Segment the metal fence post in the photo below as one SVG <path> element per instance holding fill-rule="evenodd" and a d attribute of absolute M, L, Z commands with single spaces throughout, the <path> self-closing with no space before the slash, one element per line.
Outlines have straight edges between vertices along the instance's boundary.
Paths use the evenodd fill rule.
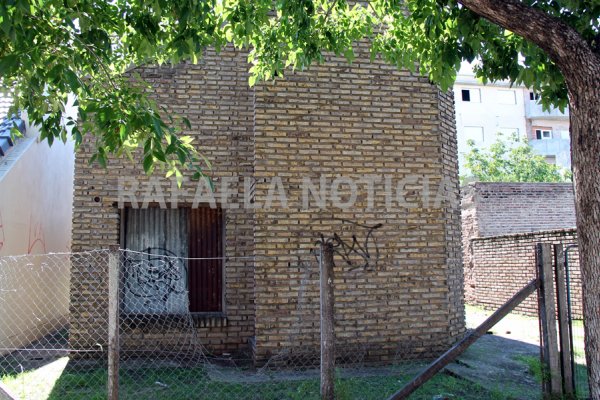
<path fill-rule="evenodd" d="M 321 356 L 320 361 L 321 380 L 320 392 L 322 400 L 334 400 L 335 368 L 335 342 L 334 319 L 334 274 L 333 247 L 331 243 L 322 243 L 320 247 L 320 257 L 319 261 L 320 273 L 320 318 L 321 340 Z"/>
<path fill-rule="evenodd" d="M 552 258 L 552 248 L 550 243 L 537 243 L 535 248 L 536 262 L 536 267 L 538 278 L 541 282 L 541 286 L 539 290 L 538 301 L 540 325 L 540 348 L 543 372 L 542 375 L 542 386 L 544 398 L 558 395 L 562 395 L 562 376 L 558 346 L 557 330 L 556 323 L 556 314 L 553 267 Z"/>
<path fill-rule="evenodd" d="M 117 400 L 119 396 L 119 249 L 117 245 L 109 247 L 108 272 L 108 383 L 107 391 L 109 400 Z"/>

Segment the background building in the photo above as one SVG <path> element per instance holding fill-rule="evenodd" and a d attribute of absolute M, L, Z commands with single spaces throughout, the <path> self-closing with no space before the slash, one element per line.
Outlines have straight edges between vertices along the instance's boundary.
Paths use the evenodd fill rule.
<path fill-rule="evenodd" d="M 460 172 L 464 174 L 465 154 L 468 150 L 467 141 L 474 140 L 478 148 L 485 149 L 496 141 L 499 133 L 505 136 L 515 133 L 522 137 L 526 137 L 537 154 L 545 156 L 547 162 L 569 169 L 571 165 L 570 154 L 569 114 L 567 109 L 564 113 L 555 108 L 545 112 L 539 102 L 539 96 L 523 86 L 512 86 L 506 81 L 483 84 L 475 77 L 471 65 L 464 62 L 454 86 L 456 109 L 456 116 L 459 162 Z"/>
<path fill-rule="evenodd" d="M 39 129 L 29 124 L 25 115 L 21 118 L 0 118 L 0 257 L 70 252 L 71 246 L 71 231 L 74 163 L 75 159 L 73 142 L 69 141 L 65 144 L 58 140 L 50 147 L 47 142 L 39 139 Z M 0 350 L 22 345 L 39 338 L 38 333 L 42 335 L 56 330 L 67 322 L 69 299 L 68 295 L 58 297 L 53 294 L 63 292 L 69 287 L 70 271 L 68 264 L 40 266 L 41 259 L 33 257 L 16 257 L 19 268 L 9 268 L 3 262 L 9 258 L 0 259 L 0 274 L 3 288 L 11 288 L 2 293 L 0 313 L 0 321 L 11 321 L 10 324 L 0 322 Z M 0 98 L 0 110 L 2 117 L 7 113 L 9 102 L 6 98 Z M 17 139 L 11 137 L 11 129 L 16 123 L 23 136 Z M 68 112 L 75 111 L 70 106 Z"/>

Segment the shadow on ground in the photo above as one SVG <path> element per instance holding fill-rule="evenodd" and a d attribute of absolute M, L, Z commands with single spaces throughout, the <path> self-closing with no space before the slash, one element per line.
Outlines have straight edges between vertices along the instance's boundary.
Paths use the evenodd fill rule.
<path fill-rule="evenodd" d="M 459 377 L 471 381 L 489 389 L 505 394 L 506 398 L 521 399 L 526 400 L 541 398 L 541 386 L 527 364 L 521 360 L 525 357 L 539 357 L 540 353 L 539 346 L 524 342 L 490 334 L 482 337 L 459 357 L 456 362 L 450 364 L 446 369 Z"/>

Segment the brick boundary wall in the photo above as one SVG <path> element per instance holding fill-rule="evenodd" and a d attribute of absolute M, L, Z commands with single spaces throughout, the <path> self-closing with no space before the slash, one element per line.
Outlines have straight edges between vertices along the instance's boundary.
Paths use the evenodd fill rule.
<path fill-rule="evenodd" d="M 536 276 L 535 265 L 535 244 L 539 242 L 550 243 L 562 243 L 564 247 L 577 242 L 576 229 L 566 229 L 529 233 L 525 233 L 473 239 L 470 242 L 471 258 L 473 263 L 471 285 L 470 291 L 472 295 L 467 304 L 482 306 L 487 309 L 497 309 Z M 573 317 L 577 319 L 582 318 L 582 306 L 581 291 L 582 285 L 579 265 L 578 252 L 576 248 L 569 250 L 569 271 L 571 279 L 571 293 Z M 516 308 L 516 312 L 527 315 L 537 316 L 537 295 L 532 295 Z"/>
<path fill-rule="evenodd" d="M 472 239 L 524 233 L 541 232 L 563 229 L 571 229 L 575 227 L 575 208 L 573 187 L 571 183 L 532 183 L 510 182 L 474 182 L 461 187 L 461 213 L 465 290 L 465 300 L 470 303 L 474 297 L 472 287 L 475 283 L 472 272 L 473 266 L 470 247 Z"/>

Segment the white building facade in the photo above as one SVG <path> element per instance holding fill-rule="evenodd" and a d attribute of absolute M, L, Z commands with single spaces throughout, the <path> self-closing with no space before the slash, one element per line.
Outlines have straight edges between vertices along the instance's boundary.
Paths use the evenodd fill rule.
<path fill-rule="evenodd" d="M 8 289 L 0 292 L 0 325 L 0 356 L 9 349 L 27 344 L 63 327 L 68 323 L 69 307 L 70 266 L 68 254 L 64 255 L 64 261 L 57 263 L 45 263 L 46 258 L 34 256 L 38 254 L 70 252 L 71 248 L 74 160 L 74 143 L 70 140 L 64 143 L 57 139 L 51 147 L 46 141 L 39 140 L 39 127 L 29 124 L 26 115 L 13 119 L 21 129 L 22 137 L 14 141 L 10 134 L 13 123 L 0 114 L 0 286 Z M 0 113 L 6 113 L 9 102 L 0 97 Z M 75 117 L 75 109 L 68 105 L 66 111 Z M 9 264 L 4 257 L 28 255 L 14 258 Z"/>
<path fill-rule="evenodd" d="M 514 133 L 521 137 L 526 137 L 535 152 L 545 157 L 547 162 L 569 169 L 571 165 L 570 154 L 569 119 L 568 109 L 564 113 L 554 108 L 549 111 L 544 111 L 539 103 L 539 96 L 523 86 L 512 86 L 506 81 L 483 84 L 476 78 L 469 64 L 463 64 L 454 86 L 459 162 L 461 174 L 465 174 L 465 155 L 469 149 L 467 142 L 472 139 L 478 148 L 485 149 L 496 142 L 499 134 L 503 134 L 505 139 Z"/>

